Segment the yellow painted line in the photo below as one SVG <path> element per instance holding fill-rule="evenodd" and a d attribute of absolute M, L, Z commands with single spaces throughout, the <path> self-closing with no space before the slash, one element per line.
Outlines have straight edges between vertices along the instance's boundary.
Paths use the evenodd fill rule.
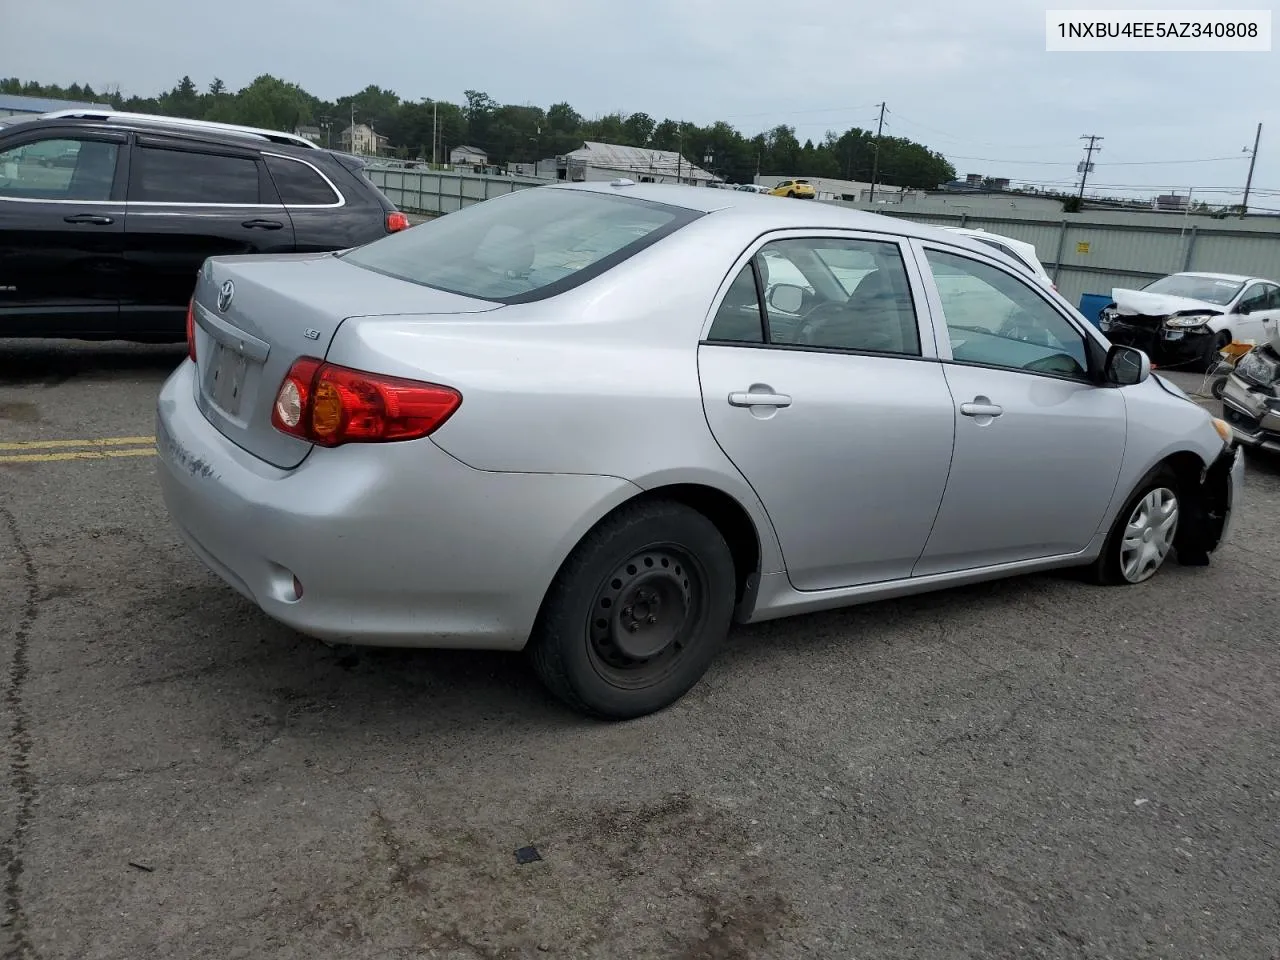
<path fill-rule="evenodd" d="M 32 441 L 0 442 L 0 450 L 52 449 L 78 447 L 103 447 L 154 444 L 154 436 L 136 436 L 134 437 L 116 437 L 78 440 L 74 439 Z"/>
<path fill-rule="evenodd" d="M 68 451 L 52 453 L 0 454 L 0 464 L 18 462 L 48 462 L 74 460 L 89 460 L 147 456 L 156 455 L 155 448 L 141 448 L 139 449 L 127 449 L 87 451 Z"/>

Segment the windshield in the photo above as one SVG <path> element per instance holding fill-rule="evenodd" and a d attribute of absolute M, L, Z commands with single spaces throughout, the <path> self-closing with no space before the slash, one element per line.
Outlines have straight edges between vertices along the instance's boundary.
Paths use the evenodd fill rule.
<path fill-rule="evenodd" d="M 1203 301 L 1217 305 L 1228 305 L 1239 292 L 1243 285 L 1243 281 L 1179 274 L 1175 274 L 1156 281 L 1142 288 L 1143 292 L 1167 295 Z"/>
<path fill-rule="evenodd" d="M 595 192 L 534 187 L 471 206 L 431 222 L 376 241 L 344 254 L 347 262 L 396 278 L 471 297 L 505 303 L 527 302 L 557 295 L 613 267 L 703 214 L 688 209 Z"/>

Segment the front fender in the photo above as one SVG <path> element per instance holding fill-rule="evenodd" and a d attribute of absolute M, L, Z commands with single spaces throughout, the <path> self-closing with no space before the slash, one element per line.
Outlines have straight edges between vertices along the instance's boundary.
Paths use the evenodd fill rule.
<path fill-rule="evenodd" d="M 1186 498 L 1184 513 L 1175 542 L 1180 563 L 1187 565 L 1207 565 L 1210 554 L 1225 542 L 1229 533 L 1233 508 L 1237 496 L 1244 483 L 1244 461 L 1239 446 L 1229 446 L 1203 471 L 1199 483 Z"/>

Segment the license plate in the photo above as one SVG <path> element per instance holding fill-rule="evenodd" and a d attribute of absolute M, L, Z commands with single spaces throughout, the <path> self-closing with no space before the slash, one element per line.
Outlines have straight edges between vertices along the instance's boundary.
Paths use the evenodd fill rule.
<path fill-rule="evenodd" d="M 238 416 L 247 368 L 246 358 L 237 351 L 232 350 L 218 343 L 212 365 L 213 370 L 210 388 L 214 403 L 230 416 Z"/>

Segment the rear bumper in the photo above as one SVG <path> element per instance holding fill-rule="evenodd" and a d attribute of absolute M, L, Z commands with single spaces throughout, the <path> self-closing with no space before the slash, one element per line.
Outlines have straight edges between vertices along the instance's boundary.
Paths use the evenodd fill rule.
<path fill-rule="evenodd" d="M 598 476 L 483 472 L 459 463 L 428 439 L 404 443 L 349 445 L 334 449 L 316 448 L 296 470 L 280 470 L 246 452 L 218 432 L 196 408 L 194 366 L 185 361 L 164 385 L 158 403 L 156 427 L 160 482 L 167 509 L 181 536 L 205 565 L 271 617 L 305 634 L 329 640 L 369 645 L 519 649 L 525 644 L 545 592 L 565 556 L 598 517 L 640 490 L 622 479 Z M 294 590 L 295 576 L 304 589 L 299 599 Z"/>

